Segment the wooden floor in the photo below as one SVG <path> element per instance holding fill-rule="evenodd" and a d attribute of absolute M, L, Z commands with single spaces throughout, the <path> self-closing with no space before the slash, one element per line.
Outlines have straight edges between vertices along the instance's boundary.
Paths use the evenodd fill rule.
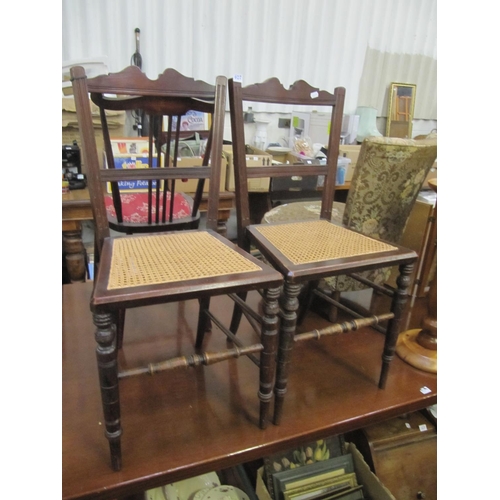
<path fill-rule="evenodd" d="M 370 328 L 348 334 L 300 343 L 294 350 L 282 425 L 258 429 L 257 368 L 248 359 L 237 359 L 207 367 L 166 372 L 151 377 L 146 375 L 121 381 L 123 469 L 119 472 L 111 471 L 107 441 L 104 436 L 95 354 L 94 330 L 89 309 L 91 283 L 63 285 L 63 474 L 62 495 L 64 499 L 91 498 L 118 498 L 199 474 L 257 460 L 266 455 L 316 439 L 353 430 L 434 404 L 437 400 L 437 376 L 412 368 L 397 357 L 393 360 L 386 389 L 380 391 L 377 386 L 384 336 Z M 193 353 L 196 328 L 197 302 L 184 302 L 127 311 L 124 346 L 118 357 L 121 368 L 144 366 L 171 356 Z M 406 328 L 418 327 L 426 306 L 419 299 L 413 309 L 407 312 Z M 311 312 L 302 326 L 303 331 L 328 325 L 318 307 L 316 312 Z M 225 336 L 215 329 L 207 338 L 206 349 L 213 350 L 225 346 Z M 221 297 L 213 300 L 213 305 L 228 322 L 232 308 L 229 298 Z M 255 340 L 248 324 L 237 334 L 247 340 Z M 431 389 L 427 395 L 421 392 L 423 386 Z M 253 299 L 257 304 L 259 298 L 256 293 Z"/>

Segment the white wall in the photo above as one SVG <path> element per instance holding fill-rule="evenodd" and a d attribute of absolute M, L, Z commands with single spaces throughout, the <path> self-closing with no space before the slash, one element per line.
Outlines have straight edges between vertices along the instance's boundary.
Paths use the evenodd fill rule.
<path fill-rule="evenodd" d="M 437 64 L 437 0 L 81 0 L 62 0 L 62 63 L 93 59 L 105 59 L 110 71 L 119 71 L 129 64 L 135 48 L 134 28 L 141 28 L 141 50 L 144 72 L 153 79 L 167 67 L 173 67 L 184 74 L 210 82 L 219 74 L 229 76 L 242 73 L 244 84 L 258 82 L 276 75 L 286 87 L 298 79 L 304 79 L 312 85 L 332 91 L 337 85 L 346 87 L 345 113 L 353 114 L 359 105 L 376 107 L 381 118 L 386 117 L 388 84 L 395 81 L 417 84 L 415 118 L 423 123 L 414 130 L 437 128 L 436 68 Z M 268 106 L 260 111 L 272 111 Z"/>

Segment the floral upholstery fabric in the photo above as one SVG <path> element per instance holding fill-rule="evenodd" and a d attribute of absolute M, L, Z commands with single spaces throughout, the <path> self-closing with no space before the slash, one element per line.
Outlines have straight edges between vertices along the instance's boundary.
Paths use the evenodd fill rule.
<path fill-rule="evenodd" d="M 396 244 L 400 243 L 408 218 L 427 175 L 437 156 L 437 135 L 420 140 L 378 137 L 368 137 L 363 141 L 355 170 L 353 176 L 343 215 L 343 224 L 348 228 L 353 229 L 369 236 Z M 367 287 L 346 276 L 338 276 L 324 279 L 326 285 L 336 291 L 356 291 Z M 390 277 L 391 267 L 363 273 L 363 276 L 381 285 Z"/>
<path fill-rule="evenodd" d="M 131 193 L 121 194 L 123 222 L 127 223 L 146 223 L 148 220 L 148 192 L 135 192 Z M 174 193 L 174 212 L 173 219 L 177 219 L 187 217 L 190 215 L 192 207 L 192 199 L 183 193 Z M 105 196 L 105 204 L 108 216 L 112 220 L 116 220 L 116 214 L 112 197 L 110 194 Z M 166 217 L 168 217 L 170 212 L 170 192 L 167 192 L 166 209 Z M 156 194 L 152 193 L 152 212 L 154 217 L 156 213 Z"/>

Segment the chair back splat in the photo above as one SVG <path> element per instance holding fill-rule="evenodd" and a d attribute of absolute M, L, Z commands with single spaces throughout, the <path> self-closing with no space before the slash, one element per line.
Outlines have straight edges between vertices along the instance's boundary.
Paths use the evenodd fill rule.
<path fill-rule="evenodd" d="M 156 80 L 151 80 L 136 67 L 129 67 L 119 73 L 102 76 L 87 81 L 83 67 L 72 67 L 71 72 L 84 161 L 88 172 L 88 184 L 96 226 L 96 272 L 90 306 L 95 327 L 96 350 L 106 437 L 109 442 L 112 469 L 119 471 L 122 465 L 119 379 L 183 367 L 195 368 L 245 356 L 257 365 L 259 407 L 255 409 L 254 420 L 264 429 L 268 422 L 274 380 L 278 339 L 278 299 L 283 276 L 216 232 L 221 171 L 223 132 L 227 78 L 217 77 L 215 86 L 188 78 L 169 68 Z M 125 311 L 130 308 L 193 300 L 199 304 L 194 347 L 197 353 L 183 355 L 165 350 L 149 351 L 147 364 L 119 370 L 118 350 L 129 348 L 123 339 Z M 141 110 L 148 116 L 149 135 L 144 159 L 150 168 L 119 168 L 113 142 L 110 138 L 106 112 L 110 110 Z M 183 135 L 180 129 L 181 117 L 194 110 L 209 115 L 206 149 L 198 166 L 183 167 L 178 161 Z M 238 294 L 263 291 L 263 303 L 258 312 L 249 307 L 243 307 L 257 336 L 257 342 L 249 340 L 254 331 L 236 337 L 233 329 L 225 327 L 224 314 L 228 309 L 224 301 L 239 301 Z M 181 318 L 187 308 L 179 306 L 172 321 L 162 326 L 156 337 L 162 339 L 165 334 L 180 336 L 191 329 L 178 325 L 197 321 L 187 315 Z M 126 220 L 126 207 L 133 201 L 127 187 L 145 184 L 142 203 L 145 207 L 143 220 Z M 100 112 L 107 169 L 100 166 L 89 94 Z M 205 333 L 213 327 L 222 331 L 234 345 L 204 353 Z M 205 182 L 209 182 L 206 230 L 199 229 L 199 208 Z M 193 192 L 187 194 L 179 191 L 186 179 L 195 179 Z M 110 237 L 110 227 L 126 233 L 117 237 Z M 188 409 L 182 408 L 180 418 L 184 418 Z M 193 399 L 199 396 L 193 386 Z M 182 381 L 188 386 L 191 376 Z"/>
<path fill-rule="evenodd" d="M 230 79 L 228 83 L 233 141 L 239 245 L 248 250 L 252 244 L 275 269 L 280 271 L 284 278 L 283 294 L 280 300 L 281 312 L 280 337 L 275 388 L 274 424 L 279 424 L 283 415 L 284 399 L 287 388 L 288 372 L 291 368 L 291 352 L 296 342 L 370 326 L 375 327 L 382 323 L 387 324 L 382 367 L 379 379 L 379 387 L 384 388 L 399 332 L 403 307 L 407 298 L 408 278 L 417 256 L 415 252 L 384 241 L 371 238 L 332 222 L 332 214 L 345 92 L 344 88 L 336 88 L 333 94 L 313 87 L 301 79 L 286 90 L 275 77 L 262 83 L 242 87 L 241 82 Z M 246 168 L 243 110 L 244 102 L 263 102 L 286 106 L 281 111 L 300 111 L 300 106 L 319 107 L 328 106 L 331 110 L 331 121 L 328 139 L 326 164 L 300 156 L 286 164 Z M 301 290 L 314 290 L 321 279 L 346 274 L 353 276 L 360 272 L 385 266 L 399 265 L 398 289 L 393 295 L 390 311 L 377 316 L 364 317 L 347 308 L 342 310 L 355 317 L 352 321 L 334 324 L 326 329 L 296 333 L 298 307 Z M 247 179 L 257 177 L 290 177 L 322 174 L 324 180 L 318 217 L 265 224 L 250 224 Z M 231 322 L 234 329 L 238 323 L 240 315 L 236 304 Z M 305 293 L 305 297 L 311 297 L 313 293 Z"/>

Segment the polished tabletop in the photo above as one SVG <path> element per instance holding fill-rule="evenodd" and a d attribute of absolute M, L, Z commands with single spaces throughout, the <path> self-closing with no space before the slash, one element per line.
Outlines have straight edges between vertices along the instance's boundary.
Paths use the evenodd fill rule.
<path fill-rule="evenodd" d="M 294 350 L 282 425 L 258 429 L 258 368 L 246 358 L 232 360 L 207 367 L 173 370 L 152 376 L 146 375 L 121 380 L 123 469 L 113 473 L 110 464 L 108 444 L 105 438 L 95 354 L 94 330 L 89 305 L 92 282 L 63 285 L 62 448 L 62 499 L 93 498 L 116 498 L 193 476 L 243 463 L 316 439 L 356 429 L 432 405 L 437 402 L 437 377 L 411 367 L 396 356 L 391 365 L 386 390 L 377 387 L 384 336 L 371 329 L 365 329 L 349 334 L 300 343 Z M 197 301 L 127 310 L 124 345 L 119 355 L 121 369 L 140 366 L 172 356 L 192 353 L 196 332 Z M 228 297 L 212 298 L 212 306 L 229 322 L 232 306 Z M 225 336 L 215 328 L 206 340 L 208 351 L 226 346 Z M 247 323 L 243 322 L 238 337 L 255 340 Z M 315 322 L 313 327 L 307 318 L 302 330 L 325 326 Z M 258 294 L 250 298 L 257 302 Z"/>

